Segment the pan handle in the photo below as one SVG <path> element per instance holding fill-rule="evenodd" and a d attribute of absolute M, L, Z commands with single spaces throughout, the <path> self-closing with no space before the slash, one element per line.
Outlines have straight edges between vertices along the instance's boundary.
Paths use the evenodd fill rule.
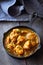
<path fill-rule="evenodd" d="M 37 18 L 37 13 L 35 12 L 32 14 L 30 14 L 30 24 L 32 27 L 32 25 Z"/>

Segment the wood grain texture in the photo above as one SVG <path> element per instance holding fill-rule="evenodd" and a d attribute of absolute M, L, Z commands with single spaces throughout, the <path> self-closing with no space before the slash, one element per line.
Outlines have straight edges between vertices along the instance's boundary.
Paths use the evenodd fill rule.
<path fill-rule="evenodd" d="M 21 60 L 10 57 L 6 52 L 3 46 L 3 41 L 2 43 L 3 37 L 3 33 L 7 31 L 9 29 L 15 26 L 19 26 L 19 23 L 15 22 L 17 23 L 11 22 L 0 22 L 0 65 L 25 65 L 25 60 L 23 59 Z"/>
<path fill-rule="evenodd" d="M 27 65 L 43 65 L 43 20 L 42 20 L 38 18 L 37 17 L 37 21 L 36 19 L 35 21 L 32 25 L 32 27 L 39 35 L 41 39 L 41 46 L 40 50 L 35 53 L 34 55 L 27 59 L 26 58 L 27 63 L 26 61 Z"/>
<path fill-rule="evenodd" d="M 0 65 L 16 65 L 14 64 L 19 65 L 43 65 L 43 20 L 42 20 L 39 18 L 37 18 L 31 26 L 30 22 L 26 21 L 28 22 L 5 22 L 7 21 L 3 22 L 0 22 Z M 27 26 L 33 28 L 39 35 L 41 39 L 41 49 L 38 51 L 32 56 L 28 58 L 24 59 L 16 59 L 11 57 L 6 53 L 4 48 L 3 45 L 2 39 L 3 37 L 3 33 L 7 31 L 9 29 L 15 26 Z"/>

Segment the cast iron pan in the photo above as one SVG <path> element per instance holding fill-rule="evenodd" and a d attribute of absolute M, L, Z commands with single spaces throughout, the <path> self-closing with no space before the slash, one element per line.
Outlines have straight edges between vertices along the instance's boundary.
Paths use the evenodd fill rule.
<path fill-rule="evenodd" d="M 26 26 L 16 26 L 12 28 L 3 34 L 3 45 L 7 53 L 11 56 L 16 58 L 20 58 L 20 59 L 29 57 L 33 55 L 36 51 L 40 49 L 41 45 L 40 44 L 40 37 L 39 36 L 34 29 L 31 28 Z M 6 50 L 5 46 L 4 43 L 5 45 L 4 41 L 7 33 L 11 31 L 12 29 L 16 29 L 17 28 L 26 28 L 30 29 L 36 33 L 38 35 L 39 39 L 39 43 L 38 47 L 35 51 L 35 52 L 30 55 L 26 57 L 20 57 L 14 56 Z"/>

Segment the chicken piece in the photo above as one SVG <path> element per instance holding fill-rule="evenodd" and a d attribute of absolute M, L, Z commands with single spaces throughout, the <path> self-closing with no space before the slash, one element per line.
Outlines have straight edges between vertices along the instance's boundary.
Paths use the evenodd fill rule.
<path fill-rule="evenodd" d="M 16 43 L 17 39 L 15 38 L 14 37 L 11 41 L 12 43 Z"/>
<path fill-rule="evenodd" d="M 15 44 L 14 43 L 10 43 L 6 45 L 6 48 L 9 50 L 13 50 L 11 49 L 15 48 Z"/>
<path fill-rule="evenodd" d="M 24 53 L 24 54 L 25 57 L 29 56 L 30 52 L 29 50 L 25 50 Z"/>
<path fill-rule="evenodd" d="M 30 49 L 31 48 L 31 44 L 29 39 L 28 41 L 26 41 L 23 47 L 25 49 Z"/>
<path fill-rule="evenodd" d="M 5 42 L 6 44 L 10 43 L 10 37 L 8 35 L 7 38 L 6 37 Z"/>
<path fill-rule="evenodd" d="M 26 36 L 27 39 L 34 40 L 36 36 L 35 33 L 28 33 Z"/>
<path fill-rule="evenodd" d="M 12 31 L 10 34 L 10 38 L 11 40 L 14 36 L 14 33 Z"/>
<path fill-rule="evenodd" d="M 26 30 L 22 30 L 21 33 L 23 35 L 25 35 L 29 32 Z"/>
<path fill-rule="evenodd" d="M 17 38 L 19 34 L 17 33 L 13 34 L 15 33 L 11 32 L 10 37 L 11 41 L 13 38 Z"/>
<path fill-rule="evenodd" d="M 25 37 L 20 35 L 19 37 L 18 35 L 17 42 L 16 44 L 20 44 L 24 42 L 25 42 L 26 38 L 25 40 Z"/>
<path fill-rule="evenodd" d="M 20 42 L 25 41 L 25 37 L 20 35 L 19 37 L 18 35 L 17 41 L 22 41 Z"/>
<path fill-rule="evenodd" d="M 14 48 L 14 52 L 18 53 L 16 54 L 18 55 L 22 55 L 23 53 L 23 48 L 19 45 L 18 45 Z"/>
<path fill-rule="evenodd" d="M 20 45 L 21 43 L 21 41 L 17 41 L 16 45 L 17 44 Z"/>
<path fill-rule="evenodd" d="M 36 42 L 34 41 L 29 41 L 31 42 L 28 41 L 26 42 L 25 43 L 23 47 L 25 49 L 29 49 L 35 46 L 36 46 Z"/>
<path fill-rule="evenodd" d="M 35 40 L 33 41 L 31 41 L 32 47 L 36 46 L 36 44 Z"/>
<path fill-rule="evenodd" d="M 20 30 L 18 29 L 13 29 L 13 32 L 16 33 L 20 33 Z"/>
<path fill-rule="evenodd" d="M 40 43 L 39 42 L 39 40 L 37 36 L 36 38 L 36 44 Z"/>

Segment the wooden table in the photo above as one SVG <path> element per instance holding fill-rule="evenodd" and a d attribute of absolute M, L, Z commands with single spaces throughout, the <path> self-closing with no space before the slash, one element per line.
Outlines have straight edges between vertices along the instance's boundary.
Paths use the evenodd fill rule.
<path fill-rule="evenodd" d="M 43 40 L 43 20 L 42 20 L 38 18 L 37 17 L 37 21 L 36 19 L 32 25 L 28 22 L 8 22 L 4 21 L 6 22 L 2 21 L 2 23 L 0 20 L 0 65 L 43 65 L 43 42 L 42 44 Z M 41 39 L 41 44 L 42 46 L 40 50 L 38 51 L 32 56 L 28 58 L 24 59 L 18 59 L 10 57 L 6 52 L 3 46 L 3 40 L 2 42 L 3 38 L 3 33 L 7 31 L 9 29 L 15 26 L 23 26 L 21 25 L 31 27 L 36 30 L 39 35 Z"/>

